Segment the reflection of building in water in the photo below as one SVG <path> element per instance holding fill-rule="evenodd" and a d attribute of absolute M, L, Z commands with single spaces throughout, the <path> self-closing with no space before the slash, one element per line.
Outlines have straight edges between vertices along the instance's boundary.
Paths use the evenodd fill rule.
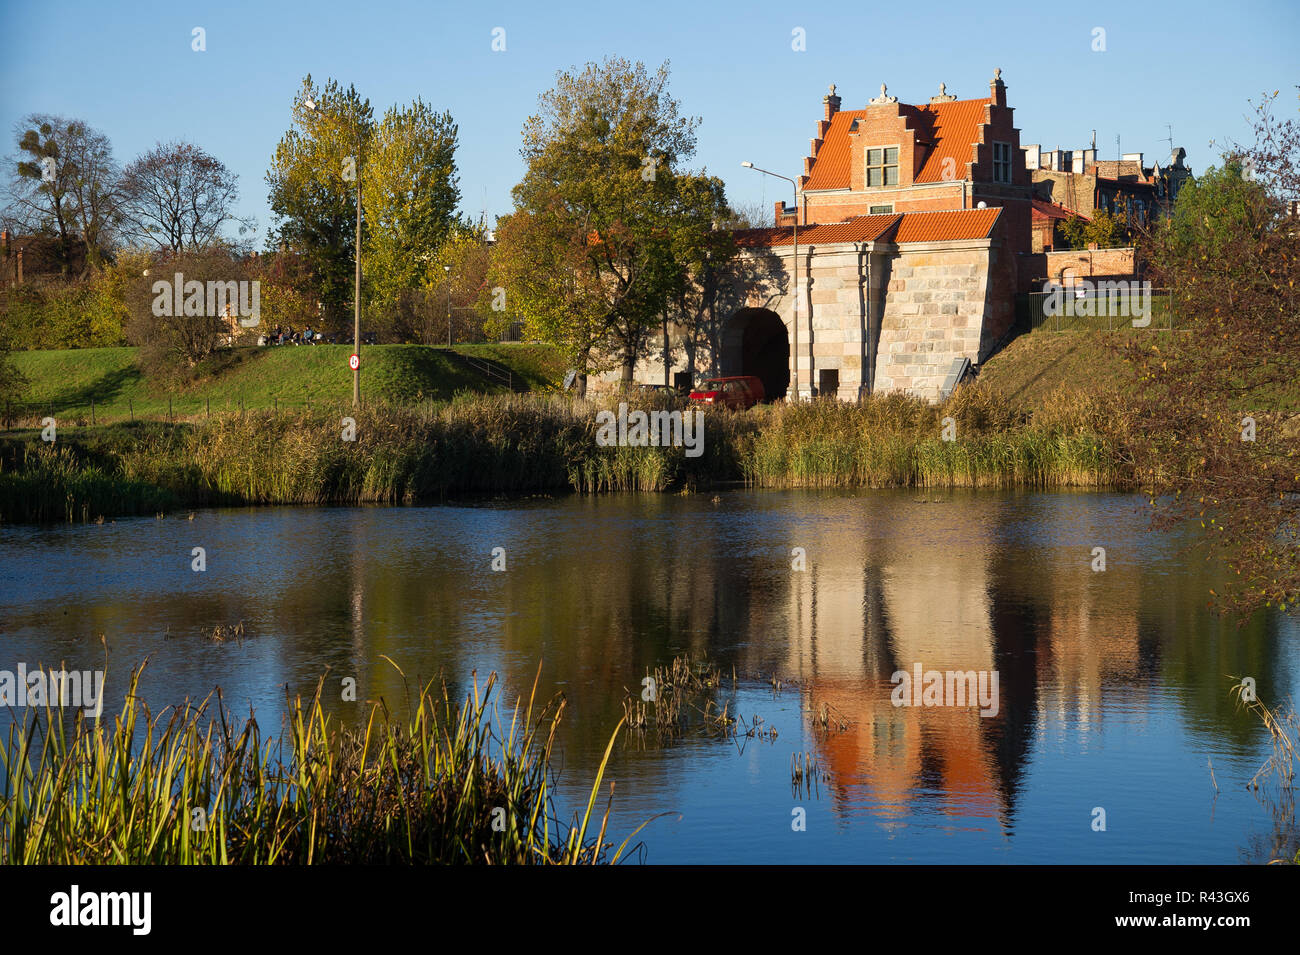
<path fill-rule="evenodd" d="M 1042 627 L 1046 639 L 1041 642 L 1037 658 L 1038 707 L 1041 725 L 1081 723 L 1086 726 L 1101 716 L 1101 694 L 1105 685 L 1143 686 L 1139 678 L 1140 652 L 1137 613 L 1140 585 L 1136 568 L 1113 564 L 1104 573 L 1094 573 L 1086 561 L 1080 560 L 1078 568 L 1060 566 L 1043 568 L 1044 590 L 1052 595 Z"/>
<path fill-rule="evenodd" d="M 825 701 L 851 721 L 848 730 L 818 735 L 820 759 L 840 803 L 881 802 L 887 815 L 909 813 L 909 803 L 921 798 L 938 800 L 947 813 L 988 817 L 1002 816 L 1007 799 L 991 735 L 1005 716 L 981 718 L 977 708 L 894 706 L 891 675 L 921 662 L 926 670 L 993 671 L 995 664 L 989 573 L 993 547 L 992 530 L 979 531 L 980 521 L 953 521 L 959 505 L 941 508 L 908 502 L 879 517 L 907 529 L 878 535 L 892 543 L 880 544 L 849 533 L 832 541 L 822 540 L 809 558 L 809 572 L 792 575 L 789 594 L 791 636 L 786 672 L 811 689 L 811 709 Z"/>
<path fill-rule="evenodd" d="M 823 702 L 839 709 L 851 724 L 845 732 L 817 733 L 818 750 L 841 804 L 883 803 L 883 814 L 908 814 L 910 804 L 926 799 L 949 813 L 1009 820 L 1036 726 L 1083 724 L 1099 719 L 1103 686 L 1141 685 L 1137 615 L 1140 602 L 1138 571 L 1133 563 L 1113 562 L 1107 573 L 1092 573 L 1084 547 L 1077 565 L 1042 559 L 1041 550 L 1006 538 L 993 501 L 955 499 L 942 506 L 897 500 L 871 514 L 871 534 L 849 524 L 810 547 L 808 572 L 791 574 L 786 601 L 790 635 L 787 660 L 781 669 L 809 689 L 808 711 L 811 719 Z M 977 707 L 903 707 L 892 704 L 892 674 L 921 663 L 926 670 L 999 673 L 998 715 L 981 718 Z M 1064 526 L 1043 531 L 1044 539 L 1095 540 L 1101 531 L 1086 524 L 1105 517 L 1088 508 L 1060 516 Z"/>

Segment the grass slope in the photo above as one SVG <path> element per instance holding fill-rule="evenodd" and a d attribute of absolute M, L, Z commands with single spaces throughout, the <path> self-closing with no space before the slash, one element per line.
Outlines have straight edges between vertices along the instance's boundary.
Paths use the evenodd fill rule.
<path fill-rule="evenodd" d="M 137 365 L 135 348 L 105 348 L 17 352 L 13 361 L 29 383 L 25 397 L 29 413 L 52 413 L 67 418 L 88 417 L 93 400 L 96 420 L 166 416 L 170 404 L 176 416 L 203 414 L 210 404 L 213 411 L 264 408 L 350 401 L 352 375 L 346 361 L 352 349 L 344 345 L 239 348 L 215 358 L 209 373 L 187 386 L 158 387 L 146 380 Z M 367 399 L 406 404 L 432 399 L 448 399 L 458 392 L 499 393 L 507 390 L 503 382 L 487 377 L 463 360 L 450 356 L 444 349 L 413 345 L 383 345 L 363 348 L 362 387 Z M 513 374 L 515 390 L 546 390 L 556 386 L 563 374 L 563 361 L 550 346 L 524 344 L 459 345 L 454 352 L 479 358 Z"/>

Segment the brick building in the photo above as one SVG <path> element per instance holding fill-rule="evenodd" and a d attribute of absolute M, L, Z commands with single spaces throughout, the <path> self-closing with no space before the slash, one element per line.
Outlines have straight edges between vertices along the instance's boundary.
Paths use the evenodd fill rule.
<path fill-rule="evenodd" d="M 823 112 L 798 182 L 796 208 L 776 204 L 774 226 L 736 233 L 748 260 L 768 270 L 773 280 L 761 291 L 740 289 L 738 307 L 722 317 L 706 352 L 684 347 L 681 329 L 668 325 L 652 356 L 635 369 L 638 381 L 675 383 L 679 376 L 754 374 L 763 379 L 769 398 L 787 397 L 797 379 L 799 398 L 822 397 L 856 400 L 872 392 L 900 390 L 937 400 L 950 371 L 965 360 L 977 365 L 1007 336 L 1013 323 L 1018 258 L 1031 252 L 1032 189 L 1000 70 L 993 72 L 986 97 L 961 100 L 945 89 L 920 106 L 902 103 L 884 87 L 860 109 L 843 110 L 834 85 L 822 100 Z M 794 224 L 798 223 L 796 284 Z"/>
<path fill-rule="evenodd" d="M 1157 161 L 1150 167 L 1145 166 L 1143 153 L 1129 153 L 1116 160 L 1099 159 L 1095 148 L 1080 150 L 1042 150 L 1038 144 L 1024 146 L 1025 163 L 1035 190 L 1035 198 L 1056 205 L 1091 220 L 1100 209 L 1112 213 L 1123 212 L 1129 222 L 1147 228 L 1156 216 L 1168 216 L 1183 185 L 1193 178 L 1191 169 L 1184 164 L 1186 153 L 1181 147 L 1174 150 L 1164 167 Z"/>

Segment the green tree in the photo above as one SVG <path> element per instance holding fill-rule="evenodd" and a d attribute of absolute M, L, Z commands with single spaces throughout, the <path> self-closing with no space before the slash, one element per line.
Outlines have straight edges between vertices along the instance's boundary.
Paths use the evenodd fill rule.
<path fill-rule="evenodd" d="M 386 312 L 392 309 L 401 291 L 422 287 L 431 258 L 451 232 L 460 198 L 455 160 L 458 130 L 449 113 L 438 113 L 418 99 L 410 106 L 389 108 L 374 132 L 366 164 L 362 169 L 364 214 L 368 224 L 363 260 L 369 299 Z"/>
<path fill-rule="evenodd" d="M 493 270 L 494 283 L 506 288 L 511 308 L 525 315 L 537 336 L 563 347 L 579 370 L 579 392 L 584 392 L 587 375 L 616 361 L 626 382 L 631 380 L 633 367 L 668 302 L 677 273 L 671 263 L 673 241 L 670 217 L 678 203 L 678 166 L 694 154 L 697 119 L 680 115 L 678 102 L 668 94 L 668 64 L 651 74 L 643 64 L 609 57 L 600 64 L 588 63 L 580 73 L 559 72 L 555 86 L 540 96 L 538 112 L 525 123 L 521 153 L 527 164 L 525 175 L 513 191 L 515 211 L 499 224 Z"/>
<path fill-rule="evenodd" d="M 372 131 L 372 109 L 351 85 L 346 91 L 333 79 L 319 89 L 308 74 L 292 105 L 293 124 L 277 145 L 265 178 L 269 187 L 268 200 L 274 219 L 267 246 L 272 249 L 279 246 L 300 252 L 319 285 L 319 296 L 332 326 L 342 326 L 347 305 L 352 301 L 354 280 L 357 170 L 364 168 Z"/>
<path fill-rule="evenodd" d="M 1098 248 L 1114 248 L 1126 246 L 1130 240 L 1126 215 L 1121 211 L 1112 213 L 1104 209 L 1098 209 L 1091 220 L 1076 215 L 1058 225 L 1059 233 L 1065 241 L 1066 247 L 1073 249 L 1085 249 L 1095 243 Z"/>

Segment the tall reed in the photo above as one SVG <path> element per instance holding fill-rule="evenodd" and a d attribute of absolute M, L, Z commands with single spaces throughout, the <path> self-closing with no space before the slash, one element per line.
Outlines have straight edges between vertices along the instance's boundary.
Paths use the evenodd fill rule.
<path fill-rule="evenodd" d="M 405 722 L 394 718 L 382 703 L 373 707 L 363 727 L 340 727 L 323 711 L 320 684 L 311 700 L 292 699 L 284 731 L 276 740 L 266 739 L 252 714 L 241 724 L 231 722 L 220 700 L 167 709 L 154 716 L 137 698 L 140 670 L 136 670 L 121 714 L 95 723 L 78 714 L 71 726 L 49 707 L 12 728 L 2 750 L 5 785 L 0 806 L 0 861 L 10 864 L 199 864 L 302 865 L 339 863 L 538 864 L 618 863 L 640 828 L 615 849 L 605 841 L 610 807 L 597 817 L 598 794 L 618 728 L 610 740 L 581 818 L 564 825 L 555 813 L 551 758 L 564 703 L 536 706 L 536 681 L 527 704 L 517 701 L 507 728 L 492 698 L 495 674 L 456 704 L 443 688 L 421 687 Z"/>

